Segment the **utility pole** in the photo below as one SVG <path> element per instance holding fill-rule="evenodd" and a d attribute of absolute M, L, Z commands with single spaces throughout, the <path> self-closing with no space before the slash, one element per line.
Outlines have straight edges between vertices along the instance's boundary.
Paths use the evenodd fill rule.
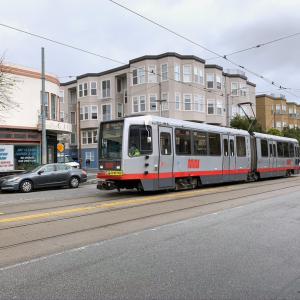
<path fill-rule="evenodd" d="M 42 47 L 41 50 L 41 79 L 42 83 L 41 102 L 41 113 L 42 133 L 42 164 L 47 164 L 47 147 L 46 128 L 46 119 L 45 106 L 46 102 L 45 95 L 46 97 L 45 88 L 45 64 L 44 51 L 44 47 Z"/>

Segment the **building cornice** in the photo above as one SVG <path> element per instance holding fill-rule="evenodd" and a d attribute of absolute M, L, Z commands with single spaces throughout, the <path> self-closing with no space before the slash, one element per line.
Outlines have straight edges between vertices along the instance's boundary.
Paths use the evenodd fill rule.
<path fill-rule="evenodd" d="M 3 65 L 0 71 L 11 74 L 21 76 L 38 79 L 41 79 L 41 73 L 36 71 L 25 69 L 13 66 Z M 46 74 L 45 79 L 46 77 L 46 80 L 55 84 L 60 85 L 60 83 L 58 79 L 56 77 L 49 75 Z"/>

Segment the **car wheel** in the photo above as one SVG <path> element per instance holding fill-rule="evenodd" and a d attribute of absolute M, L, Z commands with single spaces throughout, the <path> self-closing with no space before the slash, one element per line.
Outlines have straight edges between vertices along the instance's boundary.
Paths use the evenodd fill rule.
<path fill-rule="evenodd" d="M 31 192 L 33 189 L 33 183 L 29 180 L 25 180 L 21 182 L 20 187 L 21 192 L 26 193 Z"/>
<path fill-rule="evenodd" d="M 79 184 L 79 180 L 78 177 L 73 177 L 75 176 L 71 177 L 69 185 L 71 188 L 78 188 Z"/>

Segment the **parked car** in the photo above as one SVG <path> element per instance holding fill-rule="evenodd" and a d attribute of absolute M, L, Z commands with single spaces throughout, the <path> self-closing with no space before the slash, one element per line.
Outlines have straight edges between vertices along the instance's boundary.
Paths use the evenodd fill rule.
<path fill-rule="evenodd" d="M 70 155 L 66 155 L 58 154 L 57 158 L 57 162 L 60 163 L 64 163 L 71 166 L 75 168 L 79 168 L 80 166 L 78 162 L 74 161 L 74 160 Z"/>
<path fill-rule="evenodd" d="M 0 190 L 3 191 L 20 191 L 25 193 L 30 192 L 35 189 L 42 188 L 53 187 L 68 186 L 71 188 L 77 188 L 81 182 L 86 182 L 87 178 L 87 174 L 85 170 L 74 168 L 65 164 L 47 164 L 38 167 L 31 171 L 16 175 L 7 176 L 0 178 Z"/>

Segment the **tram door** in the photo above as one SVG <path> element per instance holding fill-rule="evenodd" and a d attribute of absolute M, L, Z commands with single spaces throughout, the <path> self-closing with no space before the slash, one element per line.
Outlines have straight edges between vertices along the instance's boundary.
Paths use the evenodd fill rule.
<path fill-rule="evenodd" d="M 270 168 L 274 168 L 278 167 L 276 165 L 276 144 L 275 146 L 276 142 L 275 141 L 269 140 L 269 148 L 270 164 L 269 163 L 270 167 Z"/>
<path fill-rule="evenodd" d="M 173 177 L 173 162 L 174 150 L 172 142 L 172 128 L 159 126 L 159 154 L 158 183 L 158 188 L 174 187 L 175 183 L 175 179 Z"/>
<path fill-rule="evenodd" d="M 235 150 L 234 136 L 232 135 L 223 135 L 223 181 L 230 181 L 236 167 L 236 162 L 235 155 L 236 149 Z"/>

